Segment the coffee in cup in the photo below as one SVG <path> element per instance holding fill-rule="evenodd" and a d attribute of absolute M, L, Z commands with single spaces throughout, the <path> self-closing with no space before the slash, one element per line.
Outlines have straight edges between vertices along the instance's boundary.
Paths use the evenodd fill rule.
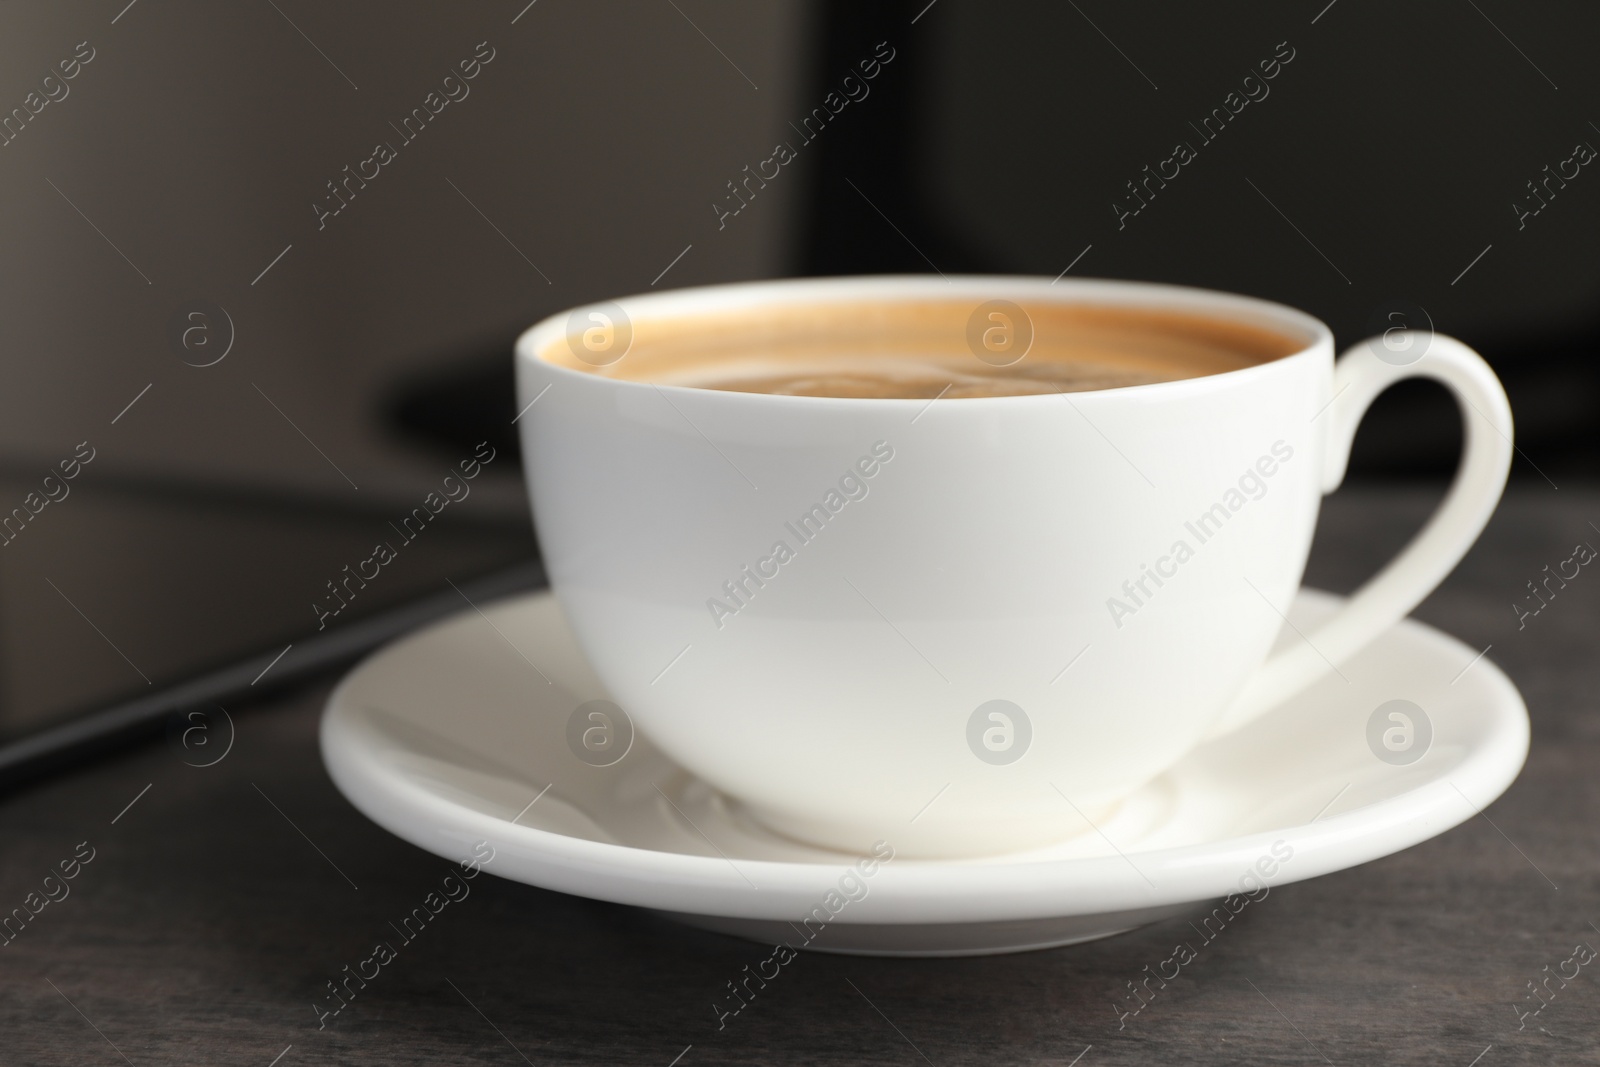
<path fill-rule="evenodd" d="M 1255 326 L 1194 314 L 1156 314 L 1112 308 L 1043 305 L 1017 323 L 1017 311 L 992 310 L 975 339 L 966 328 L 975 310 L 970 302 L 948 300 L 888 305 L 865 312 L 858 304 L 821 305 L 793 315 L 765 308 L 674 323 L 643 338 L 635 331 L 626 359 L 600 367 L 579 359 L 562 360 L 572 367 L 622 380 L 740 392 L 844 398 L 911 399 L 985 397 L 1086 391 L 1172 381 L 1235 370 L 1291 354 L 1301 346 L 1298 338 Z M 1026 349 L 992 353 L 984 346 L 999 337 L 1013 342 L 1019 330 L 1027 335 Z M 556 345 L 556 359 L 570 346 Z"/>

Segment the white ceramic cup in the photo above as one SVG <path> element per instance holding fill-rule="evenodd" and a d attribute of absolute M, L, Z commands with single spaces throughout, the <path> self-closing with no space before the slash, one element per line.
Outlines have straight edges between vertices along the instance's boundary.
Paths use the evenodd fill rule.
<path fill-rule="evenodd" d="M 905 857 L 980 856 L 1068 837 L 1205 739 L 1241 726 L 1323 675 L 1397 621 L 1437 585 L 1478 536 L 1501 494 L 1511 458 L 1512 417 L 1502 387 L 1478 354 L 1446 336 L 1398 332 L 1334 356 L 1330 329 L 1299 310 L 1242 296 L 1145 283 L 993 277 L 877 277 L 754 283 L 649 294 L 557 315 L 525 332 L 516 346 L 522 442 L 537 531 L 554 591 L 609 694 L 664 752 L 783 834 L 849 851 L 886 839 Z M 948 300 L 1013 302 L 1023 308 L 1065 303 L 1197 314 L 1287 334 L 1300 350 L 1266 363 L 1185 380 L 1076 393 L 934 400 L 830 398 L 743 393 L 623 380 L 595 370 L 662 328 L 728 313 Z M 1451 491 L 1421 533 L 1329 621 L 1267 658 L 1301 580 L 1321 496 L 1339 486 L 1360 416 L 1390 382 L 1419 375 L 1443 382 L 1464 412 L 1465 452 Z"/>

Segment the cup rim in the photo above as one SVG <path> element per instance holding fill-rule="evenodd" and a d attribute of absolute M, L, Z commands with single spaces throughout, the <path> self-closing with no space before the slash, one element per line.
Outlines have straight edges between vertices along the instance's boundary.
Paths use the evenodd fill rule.
<path fill-rule="evenodd" d="M 546 360 L 539 353 L 567 332 L 572 315 L 613 305 L 621 307 L 632 321 L 640 316 L 667 317 L 708 314 L 721 310 L 817 303 L 877 302 L 928 297 L 1016 298 L 1209 313 L 1215 318 L 1266 328 L 1302 342 L 1296 351 L 1258 364 L 1176 380 L 1071 392 L 1074 402 L 1115 395 L 1192 388 L 1196 383 L 1245 382 L 1275 368 L 1334 351 L 1332 330 L 1317 317 L 1276 301 L 1218 290 L 1156 282 L 1082 277 L 1053 279 L 1026 275 L 849 275 L 734 282 L 641 293 L 578 305 L 548 316 L 522 332 L 515 343 L 515 357 L 555 376 L 623 388 L 662 390 L 765 404 L 922 406 L 931 403 L 927 398 L 881 397 L 834 397 L 745 392 L 610 377 Z M 951 398 L 965 406 L 1052 402 L 1060 393 Z"/>

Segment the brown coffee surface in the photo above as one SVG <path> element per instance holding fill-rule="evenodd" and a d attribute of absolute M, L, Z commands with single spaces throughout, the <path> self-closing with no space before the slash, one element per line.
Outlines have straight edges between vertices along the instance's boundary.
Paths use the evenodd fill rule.
<path fill-rule="evenodd" d="M 1053 359 L 1024 360 L 1013 366 L 991 366 L 974 359 L 944 359 L 864 353 L 853 357 L 837 354 L 817 359 L 814 364 L 789 360 L 778 366 L 752 367 L 735 372 L 733 367 L 675 383 L 733 391 L 806 396 L 880 398 L 986 397 L 1090 390 L 1171 380 L 1185 376 L 1111 364 Z"/>
<path fill-rule="evenodd" d="M 1178 380 L 1245 368 L 1301 351 L 1308 339 L 1233 320 L 1172 311 L 1075 304 L 1024 304 L 1025 323 L 1013 315 L 991 323 L 1001 329 L 998 351 L 984 346 L 981 337 L 992 321 L 984 314 L 975 331 L 972 322 L 977 300 L 776 304 L 633 322 L 631 342 L 624 357 L 605 367 L 576 357 L 579 345 L 557 341 L 540 354 L 550 362 L 618 379 L 742 392 L 829 397 L 930 399 L 984 397 L 1084 391 Z"/>

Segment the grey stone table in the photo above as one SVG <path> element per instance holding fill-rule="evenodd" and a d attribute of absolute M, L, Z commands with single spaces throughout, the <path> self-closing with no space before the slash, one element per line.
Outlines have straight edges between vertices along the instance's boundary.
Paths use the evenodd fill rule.
<path fill-rule="evenodd" d="M 450 871 L 447 864 L 379 830 L 342 800 L 320 767 L 315 729 L 326 686 L 241 715 L 234 750 L 214 767 L 190 768 L 166 747 L 144 748 L 9 798 L 0 809 L 0 912 L 47 890 L 57 898 L 0 951 L 0 1064 L 428 1064 L 681 1063 L 1053 1063 L 1443 1064 L 1600 1063 L 1600 960 L 1562 984 L 1578 943 L 1600 947 L 1600 716 L 1597 712 L 1600 575 L 1586 570 L 1520 630 L 1512 604 L 1544 566 L 1568 558 L 1578 540 L 1599 544 L 1600 492 L 1537 484 L 1508 496 L 1484 541 L 1418 615 L 1491 653 L 1521 687 L 1533 715 L 1533 749 L 1519 782 L 1481 817 L 1399 855 L 1313 881 L 1278 887 L 1221 935 L 1121 1031 L 1112 999 L 1188 930 L 1182 918 L 1086 946 L 990 958 L 914 961 L 803 955 L 721 1031 L 711 1005 L 727 983 L 768 954 L 761 946 L 679 927 L 634 911 L 479 876 L 322 1030 L 313 1002 L 325 1002 L 326 983 L 357 962 Z M 1346 590 L 1392 552 L 1432 505 L 1429 493 L 1366 489 L 1339 494 L 1325 511 L 1310 582 Z M 1518 1026 L 1537 981 L 1549 1003 Z M 63 861 L 75 878 L 45 880 Z"/>

